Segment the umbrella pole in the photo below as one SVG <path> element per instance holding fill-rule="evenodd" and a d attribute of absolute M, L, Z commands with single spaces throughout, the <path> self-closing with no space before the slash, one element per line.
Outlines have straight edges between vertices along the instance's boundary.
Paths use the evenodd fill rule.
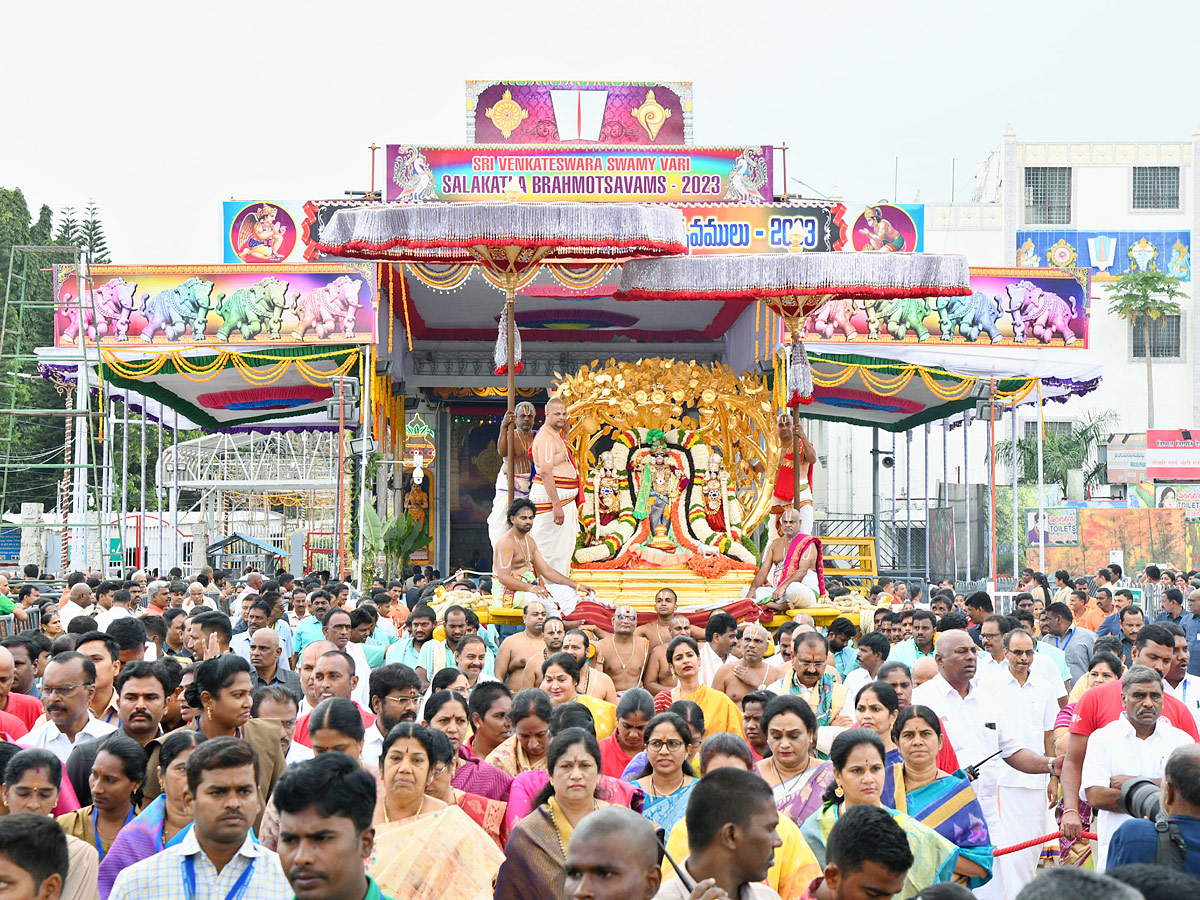
<path fill-rule="evenodd" d="M 508 423 L 506 436 L 507 454 L 506 462 L 507 474 L 507 496 L 510 504 L 515 498 L 515 455 L 514 451 L 515 437 L 515 293 L 517 278 L 516 272 L 510 270 L 504 273 L 506 313 L 507 374 L 506 393 Z"/>

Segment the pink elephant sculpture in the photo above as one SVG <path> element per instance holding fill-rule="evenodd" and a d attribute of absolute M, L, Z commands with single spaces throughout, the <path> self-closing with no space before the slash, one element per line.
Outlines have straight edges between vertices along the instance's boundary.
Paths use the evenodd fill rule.
<path fill-rule="evenodd" d="M 849 341 L 856 338 L 858 333 L 851 321 L 855 311 L 853 300 L 846 298 L 832 300 L 824 305 L 816 315 L 812 330 L 827 340 L 832 339 L 836 331 L 841 331 Z"/>
<path fill-rule="evenodd" d="M 354 326 L 357 310 L 362 307 L 359 298 L 363 281 L 345 276 L 340 276 L 328 284 L 304 293 L 294 293 L 292 310 L 298 321 L 297 328 L 290 333 L 295 340 L 303 340 L 305 333 L 311 328 L 319 339 L 325 339 L 340 327 L 344 338 L 354 337 Z"/>
<path fill-rule="evenodd" d="M 59 335 L 63 341 L 74 341 L 82 330 L 87 339 L 94 342 L 101 336 L 112 333 L 118 341 L 128 340 L 128 327 L 135 304 L 136 283 L 129 283 L 121 278 L 114 278 L 83 294 L 77 304 L 70 293 L 63 293 L 64 313 L 68 322 Z"/>
<path fill-rule="evenodd" d="M 1072 344 L 1078 339 L 1070 324 L 1076 313 L 1074 301 L 1044 290 L 1030 282 L 1022 280 L 1015 285 L 1008 285 L 1006 289 L 1008 296 L 1006 303 L 1002 299 L 1001 306 L 1012 315 L 1014 326 L 1014 338 L 1022 342 L 1027 331 L 1043 343 L 1050 343 L 1056 333 L 1061 335 L 1066 345 Z"/>

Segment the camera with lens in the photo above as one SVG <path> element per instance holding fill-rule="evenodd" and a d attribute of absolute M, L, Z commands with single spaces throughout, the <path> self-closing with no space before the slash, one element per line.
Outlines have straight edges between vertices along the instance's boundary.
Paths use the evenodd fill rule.
<path fill-rule="evenodd" d="M 1156 864 L 1181 870 L 1187 850 L 1187 846 L 1179 826 L 1171 822 L 1162 805 L 1161 788 L 1148 777 L 1131 778 L 1123 783 L 1118 802 L 1119 809 L 1129 816 L 1154 822 L 1157 839 Z"/>
<path fill-rule="evenodd" d="M 1125 781 L 1122 786 L 1118 803 L 1120 810 L 1131 817 L 1156 821 L 1162 813 L 1161 789 L 1152 779 L 1142 777 Z"/>

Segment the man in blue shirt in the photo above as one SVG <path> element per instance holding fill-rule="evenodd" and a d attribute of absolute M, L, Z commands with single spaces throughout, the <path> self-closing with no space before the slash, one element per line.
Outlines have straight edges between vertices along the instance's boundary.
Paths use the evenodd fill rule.
<path fill-rule="evenodd" d="M 1177 588 L 1170 588 L 1164 591 L 1162 605 L 1163 611 L 1156 617 L 1155 622 L 1162 622 L 1169 621 L 1182 626 L 1183 619 L 1191 614 L 1184 610 L 1184 598 L 1181 590 Z"/>
<path fill-rule="evenodd" d="M 1188 594 L 1187 603 L 1190 617 L 1181 623 L 1187 637 L 1190 652 L 1188 670 L 1189 674 L 1200 675 L 1200 589 L 1194 589 Z"/>
<path fill-rule="evenodd" d="M 1113 603 L 1116 609 L 1108 608 L 1106 616 L 1096 631 L 1096 636 L 1101 637 L 1108 634 L 1119 635 L 1120 631 L 1120 611 L 1126 607 L 1133 604 L 1133 595 L 1130 590 L 1122 588 L 1116 590 L 1113 596 Z M 1104 607 L 1099 598 L 1100 591 L 1097 591 L 1097 603 L 1103 611 Z"/>
<path fill-rule="evenodd" d="M 845 617 L 838 617 L 828 626 L 828 639 L 829 649 L 840 677 L 843 681 L 850 672 L 859 667 L 857 649 L 851 643 L 857 634 L 857 629 L 853 621 Z"/>
<path fill-rule="evenodd" d="M 1162 805 L 1172 823 L 1178 826 L 1188 847 L 1182 865 L 1183 871 L 1193 876 L 1200 877 L 1200 745 L 1187 744 L 1173 751 L 1167 761 L 1162 782 Z M 1154 822 L 1143 819 L 1132 819 L 1121 824 L 1114 833 L 1108 850 L 1107 869 L 1129 864 L 1155 862 L 1157 851 L 1157 835 Z"/>

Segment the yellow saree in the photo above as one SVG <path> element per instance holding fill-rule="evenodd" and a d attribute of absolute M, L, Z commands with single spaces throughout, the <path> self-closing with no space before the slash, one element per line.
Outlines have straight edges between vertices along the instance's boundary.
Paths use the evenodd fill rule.
<path fill-rule="evenodd" d="M 504 855 L 487 833 L 457 806 L 447 806 L 442 810 L 403 821 L 377 824 L 374 851 L 368 861 L 367 873 L 377 882 L 382 893 L 394 900 L 491 900 L 494 877 L 504 860 Z"/>

